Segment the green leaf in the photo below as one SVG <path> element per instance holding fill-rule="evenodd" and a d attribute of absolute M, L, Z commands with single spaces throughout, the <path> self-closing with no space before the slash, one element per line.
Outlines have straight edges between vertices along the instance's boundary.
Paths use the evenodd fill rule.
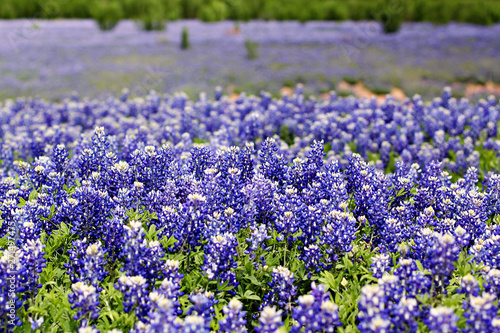
<path fill-rule="evenodd" d="M 424 272 L 425 271 L 423 266 L 421 262 L 419 260 L 415 260 L 417 267 L 421 272 Z"/>
<path fill-rule="evenodd" d="M 29 197 L 29 201 L 36 199 L 38 196 L 38 192 L 36 190 L 32 190 L 30 193 Z"/>
<path fill-rule="evenodd" d="M 317 280 L 319 281 L 329 288 L 336 291 L 338 290 L 339 281 L 336 280 L 332 273 L 331 273 L 327 271 L 323 271 L 320 275 L 321 277 Z"/>
<path fill-rule="evenodd" d="M 365 280 L 369 280 L 374 282 L 378 282 L 378 279 L 374 277 L 370 274 L 366 274 L 365 276 L 364 274 L 360 280 L 360 282 L 364 281 Z"/>
<path fill-rule="evenodd" d="M 165 237 L 163 237 L 160 241 L 160 242 L 164 248 L 165 249 L 167 249 L 173 246 L 177 241 L 174 236 L 172 236 L 168 239 Z"/>
<path fill-rule="evenodd" d="M 7 236 L 3 236 L 5 237 L 0 238 L 0 248 L 2 249 L 6 247 L 8 243 L 8 239 Z"/>

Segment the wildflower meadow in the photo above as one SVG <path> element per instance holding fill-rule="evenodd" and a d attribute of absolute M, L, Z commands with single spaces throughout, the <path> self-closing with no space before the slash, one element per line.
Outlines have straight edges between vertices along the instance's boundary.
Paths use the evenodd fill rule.
<path fill-rule="evenodd" d="M 500 333 L 500 0 L 0 0 L 0 333 Z"/>
<path fill-rule="evenodd" d="M 493 96 L 473 102 L 465 98 L 455 98 L 449 88 L 429 102 L 416 95 L 403 101 L 342 97 L 333 92 L 326 98 L 306 96 L 300 84 L 292 93 L 277 99 L 267 92 L 230 99 L 220 88 L 192 99 L 184 94 L 150 93 L 139 98 L 125 90 L 121 96 L 93 100 L 76 94 L 54 103 L 36 97 L 1 101 L 0 230 L 0 328 L 6 332 L 359 332 L 499 332 L 500 248 L 499 100 Z"/>

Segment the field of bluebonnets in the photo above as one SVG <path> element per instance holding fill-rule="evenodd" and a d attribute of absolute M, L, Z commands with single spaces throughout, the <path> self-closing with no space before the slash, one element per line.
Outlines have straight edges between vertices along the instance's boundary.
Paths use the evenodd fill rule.
<path fill-rule="evenodd" d="M 25 18 L 0 23 L 0 332 L 169 332 L 267 333 L 358 332 L 366 333 L 437 332 L 500 333 L 500 73 L 500 25 L 482 26 L 500 22 L 499 1 L 395 1 L 290 0 L 285 7 L 278 1 L 119 0 L 64 1 L 7 0 L 0 2 L 0 19 Z M 396 19 L 398 33 L 384 34 L 388 22 L 332 22 L 307 20 L 378 19 L 391 9 L 389 18 Z M 237 20 L 212 23 L 186 20 L 164 23 L 164 19 Z M 77 20 L 45 20 L 52 18 L 81 18 Z M 399 96 L 381 96 L 396 91 Z"/>
<path fill-rule="evenodd" d="M 500 229 L 498 224 L 500 180 L 498 169 L 500 102 L 493 96 L 475 103 L 453 97 L 449 88 L 428 103 L 417 95 L 400 103 L 390 98 L 379 104 L 375 100 L 338 97 L 333 91 L 327 100 L 304 97 L 302 85 L 291 95 L 276 99 L 264 91 L 258 96 L 242 94 L 233 102 L 218 88 L 213 95 L 202 94 L 195 100 L 184 95 L 151 93 L 143 98 L 132 97 L 125 91 L 119 98 L 89 99 L 75 95 L 58 103 L 30 97 L 1 103 L 1 241 L 4 248 L 0 262 L 1 326 L 4 331 L 83 332 L 336 332 L 498 332 L 500 328 L 499 308 L 500 284 Z"/>
<path fill-rule="evenodd" d="M 143 31 L 132 21 L 122 21 L 111 31 L 101 32 L 93 20 L 27 20 L 0 21 L 0 100 L 22 96 L 39 96 L 51 99 L 69 98 L 74 89 L 84 96 L 106 98 L 110 92 L 117 96 L 124 87 L 128 87 L 134 96 L 144 96 L 151 90 L 172 93 L 183 91 L 196 100 L 199 93 L 212 91 L 218 84 L 227 92 L 257 94 L 262 90 L 268 91 L 278 98 L 281 87 L 287 86 L 293 88 L 298 83 L 305 84 L 305 94 L 321 95 L 335 89 L 342 96 L 353 93 L 342 87 L 341 82 L 355 83 L 360 81 L 372 92 L 383 95 L 390 92 L 393 87 L 400 89 L 408 95 L 419 94 L 427 101 L 440 94 L 444 86 L 451 86 L 456 97 L 471 97 L 469 86 L 484 85 L 491 81 L 496 84 L 497 96 L 500 96 L 500 23 L 487 27 L 465 24 L 434 25 L 430 23 L 404 23 L 397 34 L 384 34 L 378 22 L 291 22 L 261 21 L 239 22 L 235 31 L 235 23 L 228 21 L 210 23 L 188 20 L 169 22 L 165 31 Z M 189 48 L 181 49 L 181 31 L 187 29 Z M 479 96 L 486 98 L 493 91 L 486 91 Z M 247 48 L 245 42 L 251 43 L 255 49 Z"/>

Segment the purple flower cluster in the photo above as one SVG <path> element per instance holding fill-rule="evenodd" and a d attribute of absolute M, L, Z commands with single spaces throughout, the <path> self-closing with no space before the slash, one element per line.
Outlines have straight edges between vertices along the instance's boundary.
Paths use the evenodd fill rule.
<path fill-rule="evenodd" d="M 236 299 L 232 299 L 223 309 L 223 313 L 225 314 L 225 318 L 219 321 L 220 331 L 226 333 L 242 333 L 247 332 L 245 316 L 246 312 L 242 310 L 243 305 L 240 301 Z"/>
<path fill-rule="evenodd" d="M 234 260 L 237 255 L 236 248 L 238 244 L 235 235 L 228 233 L 218 234 L 210 238 L 206 246 L 205 255 L 205 260 L 202 269 L 210 280 L 218 279 L 221 284 L 225 282 L 236 287 L 238 284 L 233 269 L 237 267 L 235 260 Z"/>
<path fill-rule="evenodd" d="M 265 295 L 263 301 L 260 306 L 261 311 L 267 306 L 276 304 L 287 313 L 291 312 L 292 307 L 292 303 L 295 297 L 297 288 L 294 284 L 295 279 L 293 274 L 288 268 L 281 266 L 276 267 L 278 268 L 273 268 L 272 277 L 272 281 L 268 283 L 270 288 L 268 292 Z"/>
<path fill-rule="evenodd" d="M 441 307 L 432 308 L 429 313 L 428 326 L 432 333 L 442 333 L 446 332 L 453 333 L 458 332 L 457 322 L 459 318 L 455 314 L 453 309 L 451 308 L 441 306 Z"/>
<path fill-rule="evenodd" d="M 311 294 L 299 296 L 297 301 L 298 306 L 293 309 L 292 317 L 297 323 L 292 327 L 291 332 L 295 333 L 304 332 L 335 332 L 335 328 L 342 325 L 340 324 L 338 310 L 338 306 L 331 301 L 329 292 L 325 292 L 325 285 L 316 285 L 313 281 Z"/>
<path fill-rule="evenodd" d="M 73 249 L 68 251 L 70 260 L 70 262 L 64 265 L 68 269 L 67 273 L 70 277 L 71 283 L 84 282 L 96 288 L 99 293 L 102 289 L 99 285 L 107 273 L 104 269 L 106 265 L 106 261 L 104 257 L 104 250 L 100 241 L 89 245 L 88 244 L 85 238 L 82 240 L 77 240 L 73 242 Z"/>
<path fill-rule="evenodd" d="M 361 293 L 361 299 L 358 305 L 359 309 L 358 318 L 360 322 L 358 326 L 361 332 L 417 332 L 418 325 L 416 319 L 420 317 L 421 313 L 419 302 L 414 298 L 409 295 L 405 295 L 403 283 L 397 275 L 392 275 L 386 274 L 380 279 L 378 285 L 368 285 L 363 287 Z"/>
<path fill-rule="evenodd" d="M 98 300 L 99 294 L 94 286 L 88 285 L 83 282 L 75 282 L 71 287 L 73 293 L 68 295 L 69 301 L 72 304 L 71 309 L 78 309 L 77 314 L 73 316 L 73 320 L 78 320 L 83 318 L 81 325 L 81 327 L 87 326 L 88 321 L 96 319 L 99 317 L 99 302 Z"/>

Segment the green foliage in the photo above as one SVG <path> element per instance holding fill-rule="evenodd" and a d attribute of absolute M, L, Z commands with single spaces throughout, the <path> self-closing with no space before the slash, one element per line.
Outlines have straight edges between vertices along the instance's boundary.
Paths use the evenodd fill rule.
<path fill-rule="evenodd" d="M 246 41 L 245 39 L 245 45 L 247 53 L 247 58 L 250 60 L 254 60 L 258 58 L 258 48 L 259 44 L 256 42 L 252 42 L 252 41 L 247 39 Z"/>
<path fill-rule="evenodd" d="M 325 4 L 324 11 L 324 19 L 327 20 L 341 21 L 344 20 L 349 19 L 349 11 L 347 6 L 340 3 L 328 2 Z"/>
<path fill-rule="evenodd" d="M 183 49 L 184 50 L 189 48 L 190 47 L 188 33 L 188 29 L 189 28 L 185 27 L 182 29 L 181 42 L 181 49 Z"/>
<path fill-rule="evenodd" d="M 229 19 L 247 21 L 251 19 L 280 20 L 296 20 L 300 21 L 315 20 L 377 20 L 383 23 L 387 32 L 397 31 L 402 21 L 428 21 L 436 23 L 446 23 L 450 21 L 465 22 L 484 25 L 500 22 L 500 0 L 420 0 L 406 1 L 384 0 L 265 0 L 143 0 L 77 0 L 67 1 L 51 0 L 47 1 L 31 0 L 1 0 L 0 5 L 0 19 L 31 18 L 95 18 L 103 29 L 110 29 L 121 19 L 134 19 L 140 21 L 144 29 L 149 30 L 163 29 L 165 20 L 188 19 L 196 18 L 205 21 L 217 21 Z"/>
<path fill-rule="evenodd" d="M 281 128 L 280 133 L 280 138 L 284 141 L 290 146 L 294 143 L 294 135 L 292 131 L 290 131 L 289 127 L 285 125 L 284 124 Z"/>
<path fill-rule="evenodd" d="M 112 30 L 118 23 L 124 14 L 121 5 L 119 1 L 109 0 L 111 1 L 105 1 L 97 2 L 94 7 L 91 8 L 91 16 L 95 19 L 99 26 L 100 30 Z"/>
<path fill-rule="evenodd" d="M 199 19 L 206 22 L 211 22 L 224 20 L 228 18 L 229 14 L 228 6 L 223 1 L 219 1 L 215 0 L 217 1 L 213 1 L 206 5 L 201 7 L 200 12 L 198 16 Z"/>
<path fill-rule="evenodd" d="M 343 78 L 343 82 L 344 81 L 349 84 L 353 85 L 361 81 L 361 79 L 356 77 L 346 76 L 344 76 Z"/>
<path fill-rule="evenodd" d="M 147 31 L 158 30 L 165 30 L 165 22 L 166 14 L 165 12 L 167 9 L 160 0 L 144 0 L 140 2 L 141 7 L 138 13 L 138 17 L 142 24 L 142 28 Z"/>
<path fill-rule="evenodd" d="M 397 32 L 400 28 L 404 20 L 406 13 L 406 7 L 403 2 L 399 2 L 391 0 L 386 0 L 382 2 L 382 8 L 377 13 L 375 17 L 382 25 L 383 29 L 385 33 L 393 33 Z"/>

